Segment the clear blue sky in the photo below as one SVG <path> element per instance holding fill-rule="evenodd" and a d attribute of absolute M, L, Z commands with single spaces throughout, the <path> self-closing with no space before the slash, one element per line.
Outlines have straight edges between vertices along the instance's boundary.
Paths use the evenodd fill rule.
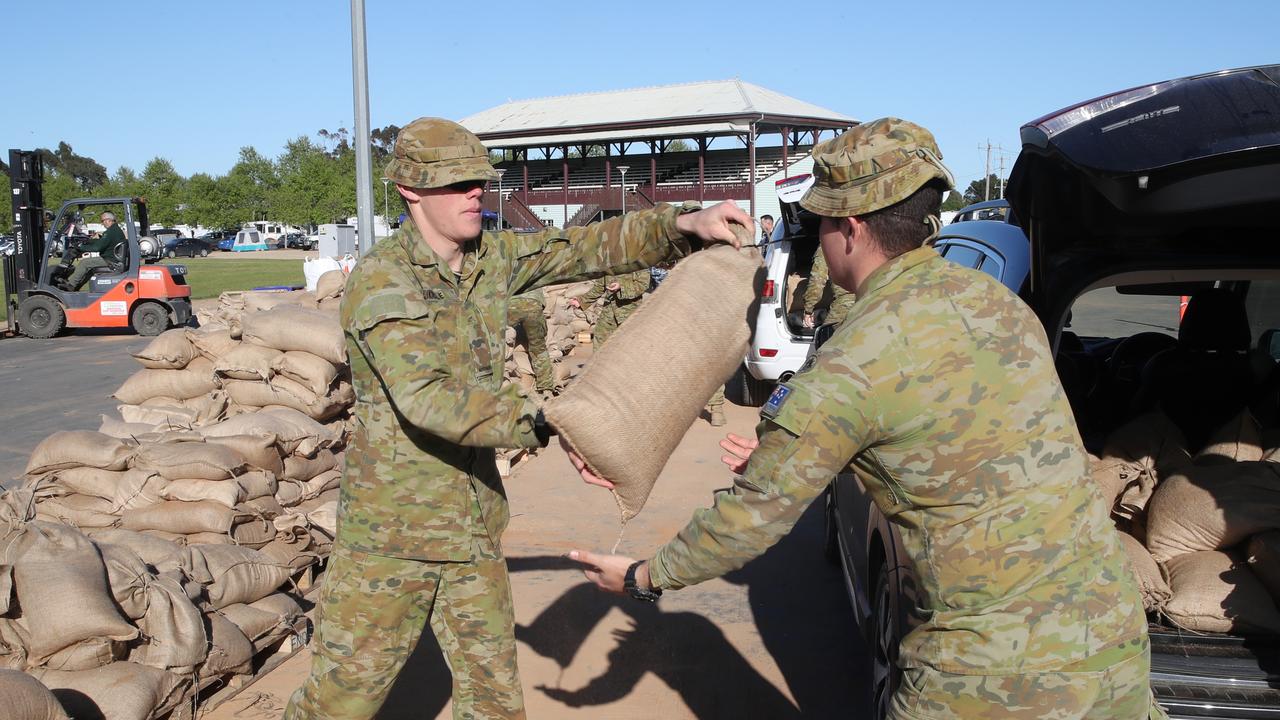
<path fill-rule="evenodd" d="M 1007 149 L 1006 171 L 1017 151 L 1019 125 L 1063 106 L 1132 86 L 1216 69 L 1280 62 L 1280 0 L 1008 2 L 690 2 L 444 1 L 367 0 L 371 116 L 375 127 L 433 114 L 457 119 L 511 99 L 736 77 L 860 119 L 896 114 L 934 130 L 947 162 L 962 184 L 982 176 L 983 156 L 977 147 L 989 139 Z M 0 111 L 0 147 L 54 147 L 61 139 L 115 171 L 122 165 L 139 170 L 154 156 L 169 158 L 180 173 L 226 173 L 245 144 L 275 158 L 289 138 L 353 125 L 349 3 L 345 0 L 223 0 L 213 3 L 136 0 L 63 0 L 45 3 L 4 1 L 0 16 L 7 31 Z"/>

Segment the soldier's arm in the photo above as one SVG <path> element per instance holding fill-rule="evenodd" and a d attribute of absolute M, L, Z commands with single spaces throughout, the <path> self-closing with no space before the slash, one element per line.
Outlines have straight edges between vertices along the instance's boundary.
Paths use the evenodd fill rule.
<path fill-rule="evenodd" d="M 585 293 L 578 297 L 579 302 L 581 307 L 585 308 L 596 302 L 599 298 L 603 296 L 607 285 L 608 277 L 604 276 L 596 279 Z"/>
<path fill-rule="evenodd" d="M 504 241 L 515 243 L 512 254 L 516 257 L 512 275 L 512 292 L 517 294 L 550 284 L 573 282 L 609 274 L 617 275 L 648 268 L 660 262 L 684 257 L 702 244 L 697 239 L 691 240 L 675 228 L 679 209 L 666 203 L 654 208 L 635 212 L 587 226 L 564 229 L 550 228 L 542 232 L 528 235 L 502 234 Z"/>
<path fill-rule="evenodd" d="M 620 290 L 618 294 L 619 298 L 623 300 L 633 300 L 642 297 L 649 287 L 651 277 L 648 270 L 644 269 L 623 276 L 618 279 Z"/>
<path fill-rule="evenodd" d="M 821 247 L 815 254 L 809 279 L 803 300 L 804 306 L 802 310 L 806 313 L 813 313 L 822 297 L 829 278 L 828 268 Z"/>
<path fill-rule="evenodd" d="M 869 385 L 855 375 L 835 377 L 816 372 L 823 363 L 813 373 L 797 376 L 770 396 L 773 404 L 784 387 L 787 391 L 772 418 L 768 402 L 758 432 L 760 445 L 751 456 L 745 472 L 730 491 L 717 494 L 712 508 L 699 510 L 679 534 L 656 552 L 649 565 L 650 580 L 659 588 L 680 588 L 726 574 L 766 551 L 793 527 L 805 510 L 857 453 L 869 445 L 877 435 L 876 409 Z"/>

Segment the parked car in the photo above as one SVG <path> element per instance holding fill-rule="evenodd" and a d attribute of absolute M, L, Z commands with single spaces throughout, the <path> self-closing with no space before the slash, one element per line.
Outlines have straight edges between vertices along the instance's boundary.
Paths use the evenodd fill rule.
<path fill-rule="evenodd" d="M 205 242 L 211 246 L 223 251 L 228 251 L 234 241 L 237 230 L 214 230 L 200 236 L 199 239 Z"/>
<path fill-rule="evenodd" d="M 176 229 L 159 227 L 149 227 L 148 235 L 160 243 L 163 248 L 167 249 L 173 245 L 183 237 L 182 232 Z"/>
<path fill-rule="evenodd" d="M 312 250 L 315 246 L 310 236 L 305 235 L 301 233 L 289 233 L 282 236 L 276 241 L 276 249 L 291 249 Z"/>
<path fill-rule="evenodd" d="M 169 258 L 181 256 L 190 257 L 207 257 L 216 246 L 199 238 L 180 238 L 164 249 L 164 255 Z"/>
<path fill-rule="evenodd" d="M 760 307 L 751 344 L 735 379 L 726 386 L 727 398 L 740 405 L 757 406 L 763 403 L 777 382 L 784 382 L 800 369 L 809 352 L 814 330 L 803 325 L 803 308 L 799 307 L 817 247 L 817 217 L 799 207 L 799 200 L 813 183 L 812 175 L 802 175 L 778 181 L 777 186 L 781 209 L 780 217 L 764 250 L 766 273 Z"/>
<path fill-rule="evenodd" d="M 975 220 L 990 220 L 1016 222 L 1010 218 L 1009 205 L 1007 199 L 998 199 L 975 203 L 965 207 L 958 211 L 952 220 L 952 223 L 963 222 Z"/>
<path fill-rule="evenodd" d="M 1027 283 L 1019 281 L 1017 263 L 1005 262 L 998 278 L 1021 293 L 1040 319 L 1056 352 L 1057 366 L 1087 449 L 1098 454 L 1109 430 L 1154 406 L 1164 409 L 1178 424 L 1212 422 L 1241 408 L 1223 404 L 1225 385 L 1241 382 L 1254 386 L 1251 406 L 1265 424 L 1280 425 L 1280 398 L 1267 392 L 1280 378 L 1280 358 L 1271 341 L 1280 325 L 1280 247 L 1264 240 L 1280 234 L 1280 69 L 1280 65 L 1207 74 L 1133 89 L 1050 114 L 1021 128 L 1023 146 L 1006 193 L 1029 240 Z M 857 620 L 874 662 L 874 718 L 882 718 L 899 679 L 895 664 L 899 641 L 928 614 L 917 607 L 918 581 L 896 532 L 853 475 L 840 474 L 826 494 L 828 552 L 842 566 Z M 1173 718 L 1259 718 L 1280 716 L 1280 640 L 1246 631 L 1219 633 L 1182 631 L 1158 613 L 1148 613 L 1152 652 L 1151 681 L 1157 699 Z M 1171 375 L 1192 334 L 1180 328 L 1179 299 L 1207 289 L 1227 289 L 1246 316 L 1212 318 L 1193 334 L 1214 344 L 1226 342 L 1218 327 L 1249 327 L 1248 371 L 1193 376 L 1165 386 L 1151 384 Z M 982 250 L 969 244 L 1011 234 L 1008 223 L 972 221 L 946 227 L 976 231 L 951 247 Z M 1238 362 L 1244 349 L 1222 346 L 1210 353 L 1220 361 Z M 965 250 L 952 250 L 945 257 L 970 257 Z M 1149 394 L 1154 405 L 1136 402 Z"/>

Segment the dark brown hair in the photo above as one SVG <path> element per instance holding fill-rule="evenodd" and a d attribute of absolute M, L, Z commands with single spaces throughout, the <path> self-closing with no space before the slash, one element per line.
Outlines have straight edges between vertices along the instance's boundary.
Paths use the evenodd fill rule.
<path fill-rule="evenodd" d="M 940 183 L 930 182 L 902 201 L 860 217 L 870 231 L 872 238 L 886 257 L 893 258 L 920 247 L 932 233 L 932 226 L 925 220 L 928 215 L 939 216 L 944 188 Z"/>

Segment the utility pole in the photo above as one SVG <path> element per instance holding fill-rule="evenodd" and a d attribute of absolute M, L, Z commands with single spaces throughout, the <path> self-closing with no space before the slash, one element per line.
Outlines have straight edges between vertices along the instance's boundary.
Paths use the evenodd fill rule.
<path fill-rule="evenodd" d="M 353 92 L 355 123 L 354 141 L 356 152 L 357 226 L 359 234 L 359 256 L 367 254 L 376 240 L 373 223 L 372 174 L 370 140 L 370 122 L 364 0 L 351 0 Z"/>
<path fill-rule="evenodd" d="M 1002 200 L 1005 196 L 1004 187 L 1005 189 L 1005 183 L 1004 166 L 1005 156 L 1003 152 L 1000 152 L 999 157 L 1000 162 L 999 169 L 1000 191 L 999 196 Z"/>
<path fill-rule="evenodd" d="M 985 147 L 985 159 L 984 182 L 984 201 L 990 200 L 990 165 L 991 145 L 988 138 Z M 984 147 L 980 145 L 980 150 Z"/>

